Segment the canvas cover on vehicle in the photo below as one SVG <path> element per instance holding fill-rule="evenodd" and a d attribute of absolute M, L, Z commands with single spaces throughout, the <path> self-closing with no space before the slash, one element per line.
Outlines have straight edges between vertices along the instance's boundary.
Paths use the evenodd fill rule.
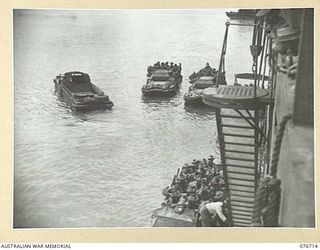
<path fill-rule="evenodd" d="M 210 87 L 213 87 L 214 86 L 213 77 L 201 77 L 201 78 L 195 81 L 193 85 L 194 85 L 194 87 L 198 89 L 202 89 Z"/>
<path fill-rule="evenodd" d="M 165 81 L 169 80 L 170 76 L 169 75 L 169 71 L 167 70 L 156 70 L 152 75 L 152 80 L 157 81 Z"/>

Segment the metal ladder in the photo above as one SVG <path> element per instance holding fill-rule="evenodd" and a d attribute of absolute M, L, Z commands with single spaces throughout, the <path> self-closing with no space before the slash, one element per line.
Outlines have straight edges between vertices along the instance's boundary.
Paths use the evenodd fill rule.
<path fill-rule="evenodd" d="M 259 180 L 258 157 L 258 149 L 257 142 L 259 134 L 258 128 L 251 127 L 247 120 L 248 119 L 258 125 L 257 110 L 237 110 L 222 108 L 217 111 L 216 118 L 219 142 L 224 177 L 226 181 L 229 197 L 229 208 L 231 213 L 233 226 L 238 227 L 247 227 L 251 225 L 251 220 L 254 203 L 254 199 L 258 181 Z M 238 111 L 245 115 L 244 117 L 239 114 Z"/>

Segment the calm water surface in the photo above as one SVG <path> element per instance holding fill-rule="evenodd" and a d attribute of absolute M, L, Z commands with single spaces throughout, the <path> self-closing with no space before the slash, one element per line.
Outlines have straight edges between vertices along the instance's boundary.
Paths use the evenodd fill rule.
<path fill-rule="evenodd" d="M 227 19 L 223 10 L 114 10 L 94 11 L 16 10 L 14 14 L 14 122 L 14 227 L 140 227 L 149 226 L 151 212 L 161 204 L 162 198 L 161 189 L 170 183 L 177 168 L 193 159 L 206 157 L 210 154 L 219 155 L 216 140 L 215 114 L 210 108 L 184 108 L 183 96 L 188 87 L 188 76 L 203 67 L 207 61 L 217 69 Z M 53 78 L 58 74 L 74 70 L 88 72 L 93 82 L 106 92 L 115 105 L 111 111 L 97 111 L 74 114 L 54 93 Z M 174 98 L 145 98 L 141 96 L 141 87 L 145 81 L 146 67 L 158 61 L 182 62 L 183 81 L 181 91 Z M 249 48 L 251 27 L 231 27 L 226 66 L 229 82 L 233 82 L 233 74 L 241 72 L 250 72 L 251 62 Z"/>

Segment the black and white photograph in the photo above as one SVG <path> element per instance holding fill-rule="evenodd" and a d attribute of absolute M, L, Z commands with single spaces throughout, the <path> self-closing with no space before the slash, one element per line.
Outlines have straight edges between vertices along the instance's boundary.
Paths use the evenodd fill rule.
<path fill-rule="evenodd" d="M 12 8 L 13 78 L 13 179 L 12 229 L 75 229 L 200 227 L 221 228 L 296 228 L 316 228 L 315 170 L 314 157 L 314 8 L 280 8 L 107 9 L 37 8 Z"/>

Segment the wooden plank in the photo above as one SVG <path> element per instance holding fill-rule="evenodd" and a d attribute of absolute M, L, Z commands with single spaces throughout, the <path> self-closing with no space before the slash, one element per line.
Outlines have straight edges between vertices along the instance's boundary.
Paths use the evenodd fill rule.
<path fill-rule="evenodd" d="M 236 113 L 236 110 L 233 109 L 227 108 L 221 108 L 221 112 L 220 113 L 224 115 L 239 115 L 237 111 Z M 250 112 L 248 113 L 252 114 L 254 111 L 254 106 L 253 108 L 249 110 L 248 109 L 243 109 L 239 108 L 237 110 L 241 110 L 239 111 L 243 112 L 247 110 Z"/>
<path fill-rule="evenodd" d="M 231 195 L 235 195 L 249 197 L 254 198 L 255 196 L 256 195 L 252 192 L 245 192 L 237 190 L 229 190 L 230 194 Z"/>
<path fill-rule="evenodd" d="M 221 113 L 223 115 L 235 115 L 239 116 L 239 115 L 234 109 L 226 108 L 221 108 L 220 114 Z M 247 109 L 240 109 L 241 111 L 245 111 Z M 252 111 L 253 110 L 249 111 L 251 113 Z"/>
<path fill-rule="evenodd" d="M 230 166 L 226 166 L 226 171 L 229 172 L 237 173 L 248 174 L 254 175 L 255 173 L 255 169 L 253 168 L 246 168 L 238 167 Z"/>
<path fill-rule="evenodd" d="M 253 208 L 253 204 L 245 203 L 247 202 L 234 201 L 230 200 L 231 207 L 232 205 L 239 206 L 249 208 Z"/>
<path fill-rule="evenodd" d="M 236 179 L 250 181 L 255 181 L 255 175 L 244 174 L 229 172 L 227 172 L 228 178 L 231 179 Z"/>
<path fill-rule="evenodd" d="M 238 223 L 233 223 L 233 227 L 251 227 L 249 226 L 251 225 L 242 223 L 236 222 Z"/>
<path fill-rule="evenodd" d="M 240 156 L 242 157 L 227 156 L 225 156 L 226 159 L 235 160 L 249 162 L 255 162 L 255 160 L 251 158 L 253 157 L 251 156 L 247 157 L 243 155 Z"/>
<path fill-rule="evenodd" d="M 249 221 L 251 224 L 252 218 L 253 217 L 249 216 L 243 215 L 233 214 L 233 220 L 241 219 Z"/>
<path fill-rule="evenodd" d="M 256 89 L 252 86 L 243 86 L 225 85 L 221 85 L 217 88 L 208 88 L 203 91 L 203 97 L 209 101 L 218 102 L 239 103 L 251 101 L 255 101 L 258 98 L 262 97 L 268 94 L 268 91 L 265 90 L 260 88 L 256 88 Z"/>
<path fill-rule="evenodd" d="M 237 117 L 231 116 L 222 117 L 222 124 L 231 124 L 239 126 L 245 126 L 245 127 L 249 126 L 251 127 L 249 123 L 244 119 L 240 116 L 238 115 Z"/>
<path fill-rule="evenodd" d="M 230 182 L 229 186 L 229 190 L 239 191 L 250 192 L 255 193 L 255 188 L 250 186 L 251 187 L 246 186 L 232 185 Z"/>
<path fill-rule="evenodd" d="M 218 109 L 224 108 L 235 109 L 251 109 L 255 107 L 263 105 L 258 101 L 253 99 L 248 101 L 247 100 L 238 102 L 230 103 L 231 99 L 227 100 L 218 101 L 213 101 L 208 99 L 207 96 L 203 95 L 202 96 L 202 100 L 206 105 L 214 107 Z M 212 88 L 208 88 L 206 89 L 210 89 Z"/>
<path fill-rule="evenodd" d="M 253 166 L 243 165 L 233 164 L 229 164 L 225 166 L 237 167 L 238 168 L 251 169 L 255 169 L 255 167 Z"/>
<path fill-rule="evenodd" d="M 254 198 L 252 197 L 246 197 L 242 196 L 230 195 L 230 200 L 233 201 L 245 202 L 252 203 L 253 205 L 254 201 Z"/>
<path fill-rule="evenodd" d="M 241 154 L 240 153 L 244 154 L 253 155 L 255 154 L 255 152 L 253 147 L 249 147 L 240 145 L 235 145 L 225 144 L 225 152 L 232 152 L 237 153 Z"/>
<path fill-rule="evenodd" d="M 247 207 L 245 207 L 232 205 L 230 206 L 232 211 L 239 212 L 247 213 L 248 215 L 253 213 L 253 208 Z M 235 207 L 239 208 L 241 209 L 235 209 Z M 249 210 L 250 209 L 252 210 Z"/>
<path fill-rule="evenodd" d="M 242 154 L 249 154 L 254 155 L 254 152 L 244 151 L 239 150 L 225 149 L 225 152 L 235 153 Z"/>
<path fill-rule="evenodd" d="M 224 118 L 240 119 L 242 119 L 244 118 L 238 115 L 222 115 L 221 113 L 221 117 Z M 248 116 L 244 116 L 249 119 L 251 118 Z"/>
<path fill-rule="evenodd" d="M 232 213 L 234 215 L 244 215 L 252 217 L 252 212 L 251 211 L 245 212 L 247 211 L 240 211 L 242 210 L 238 211 L 240 210 L 236 211 L 238 210 L 233 210 Z"/>
<path fill-rule="evenodd" d="M 224 136 L 237 137 L 251 138 L 255 138 L 254 137 L 253 135 L 247 135 L 232 133 L 223 133 Z"/>
<path fill-rule="evenodd" d="M 229 182 L 229 184 L 239 186 L 241 186 L 253 188 L 255 187 L 255 183 L 252 181 L 247 181 L 235 179 L 230 179 Z"/>
<path fill-rule="evenodd" d="M 255 163 L 250 161 L 249 163 L 249 161 L 245 161 L 230 159 L 226 159 L 226 165 L 233 165 L 233 166 L 235 165 L 244 167 L 248 166 L 247 167 L 255 168 Z"/>
<path fill-rule="evenodd" d="M 249 126 L 250 125 L 246 126 L 243 126 L 231 124 L 222 124 L 223 127 L 237 128 L 242 129 L 253 129 L 253 127 Z"/>
<path fill-rule="evenodd" d="M 254 156 L 255 154 L 254 148 L 253 147 L 249 147 L 238 145 L 232 145 L 226 144 L 225 147 L 225 152 L 228 153 L 232 153 L 245 154 Z"/>
<path fill-rule="evenodd" d="M 250 143 L 252 144 L 247 143 L 235 142 L 226 142 L 224 143 L 230 145 L 245 146 L 250 147 L 254 147 L 254 144 Z"/>
<path fill-rule="evenodd" d="M 224 134 L 236 134 L 240 135 L 239 134 L 243 135 L 252 136 L 250 137 L 254 136 L 255 131 L 252 129 L 233 128 L 229 127 L 223 127 L 222 131 L 223 131 Z"/>
<path fill-rule="evenodd" d="M 254 161 L 254 156 L 253 152 L 252 154 L 246 154 L 233 152 L 225 151 L 225 157 L 231 159 L 245 159 L 249 161 Z"/>
<path fill-rule="evenodd" d="M 253 206 L 252 208 L 239 206 L 237 205 L 231 205 L 232 212 L 233 211 L 242 212 L 251 213 L 252 215 L 253 210 Z"/>
<path fill-rule="evenodd" d="M 227 143 L 241 143 L 254 145 L 255 142 L 254 137 L 240 137 L 228 136 L 224 136 L 224 141 Z"/>
<path fill-rule="evenodd" d="M 233 221 L 235 223 L 241 223 L 249 225 L 247 226 L 251 225 L 251 220 L 247 220 L 238 218 L 234 218 Z"/>

